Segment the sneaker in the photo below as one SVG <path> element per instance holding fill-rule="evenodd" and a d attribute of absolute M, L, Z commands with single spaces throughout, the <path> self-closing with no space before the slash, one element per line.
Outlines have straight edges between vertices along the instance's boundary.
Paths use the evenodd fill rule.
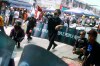
<path fill-rule="evenodd" d="M 20 48 L 20 43 L 18 43 L 17 46 L 17 48 Z"/>
<path fill-rule="evenodd" d="M 52 49 L 54 49 L 57 45 L 58 44 L 55 44 Z"/>
<path fill-rule="evenodd" d="M 28 41 L 33 39 L 31 38 L 33 37 L 29 37 L 28 39 L 27 37 Z"/>
<path fill-rule="evenodd" d="M 20 48 L 20 46 L 17 46 L 17 48 Z"/>
<path fill-rule="evenodd" d="M 32 37 L 29 37 L 29 39 L 32 39 Z"/>

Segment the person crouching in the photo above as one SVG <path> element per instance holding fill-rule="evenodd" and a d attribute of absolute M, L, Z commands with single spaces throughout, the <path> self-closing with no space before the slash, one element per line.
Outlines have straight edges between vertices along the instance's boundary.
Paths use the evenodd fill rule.
<path fill-rule="evenodd" d="M 20 48 L 20 43 L 24 38 L 25 34 L 23 29 L 21 28 L 21 24 L 17 23 L 13 26 L 15 27 L 11 30 L 10 35 L 10 36 L 14 41 L 15 39 L 15 41 L 17 44 L 17 48 Z"/>
<path fill-rule="evenodd" d="M 85 33 L 85 31 L 81 31 L 80 34 L 80 38 L 77 39 L 74 46 L 73 50 L 73 54 L 75 54 L 79 55 L 78 58 L 80 60 L 82 60 L 82 56 L 84 56 L 85 48 L 86 50 L 88 40 L 85 38 L 86 31 Z"/>

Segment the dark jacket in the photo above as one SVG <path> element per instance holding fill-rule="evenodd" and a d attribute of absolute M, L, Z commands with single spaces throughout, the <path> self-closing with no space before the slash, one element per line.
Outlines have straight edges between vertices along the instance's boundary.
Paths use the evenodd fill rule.
<path fill-rule="evenodd" d="M 78 38 L 75 43 L 74 48 L 75 51 L 75 48 L 84 48 L 85 49 L 87 45 L 87 39 L 85 38 Z"/>
<path fill-rule="evenodd" d="M 100 66 L 100 44 L 97 42 L 96 42 L 93 44 L 88 43 L 88 44 L 85 54 L 87 57 L 89 55 L 91 65 L 92 64 L 99 64 Z M 90 48 L 90 46 L 91 46 L 91 47 Z"/>
<path fill-rule="evenodd" d="M 29 27 L 34 28 L 32 27 L 36 26 L 36 19 L 33 17 L 29 17 L 28 20 L 29 21 L 27 25 Z"/>
<path fill-rule="evenodd" d="M 25 35 L 24 30 L 21 28 L 17 31 L 13 28 L 10 33 L 10 37 L 15 40 L 19 40 L 19 41 L 23 40 L 23 39 Z"/>
<path fill-rule="evenodd" d="M 29 34 L 30 32 L 28 31 L 32 30 L 33 30 L 33 29 L 36 25 L 36 19 L 34 17 L 30 17 L 27 19 L 28 21 L 26 33 Z"/>
<path fill-rule="evenodd" d="M 63 24 L 61 19 L 58 17 L 55 16 L 48 19 L 48 31 L 53 31 L 54 32 L 58 30 L 55 30 L 55 27 L 58 25 Z"/>

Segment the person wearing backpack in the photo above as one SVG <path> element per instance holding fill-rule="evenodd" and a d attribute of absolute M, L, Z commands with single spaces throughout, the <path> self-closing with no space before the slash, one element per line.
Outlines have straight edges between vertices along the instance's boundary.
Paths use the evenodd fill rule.
<path fill-rule="evenodd" d="M 59 29 L 60 30 L 62 28 L 63 24 L 62 20 L 59 17 L 61 13 L 60 9 L 57 9 L 55 10 L 54 16 L 48 19 L 48 37 L 49 37 L 49 45 L 47 49 L 48 51 L 51 49 L 51 46 L 53 50 L 58 45 L 54 43 L 54 41 L 56 37 Z M 52 47 L 53 46 L 53 47 Z"/>

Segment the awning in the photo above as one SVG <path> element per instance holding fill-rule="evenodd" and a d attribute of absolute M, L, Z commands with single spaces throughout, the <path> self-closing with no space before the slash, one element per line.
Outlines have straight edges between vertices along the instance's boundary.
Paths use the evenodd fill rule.
<path fill-rule="evenodd" d="M 84 13 L 83 9 L 79 8 L 74 8 L 66 10 L 63 12 L 74 14 L 84 14 Z"/>
<path fill-rule="evenodd" d="M 33 5 L 27 2 L 16 0 L 3 0 L 1 1 L 5 1 L 9 2 L 11 7 L 16 7 L 20 8 L 31 9 L 31 8 Z"/>
<path fill-rule="evenodd" d="M 30 3 L 26 2 L 13 0 L 9 0 L 9 4 L 10 3 L 14 5 L 21 6 L 31 7 L 32 5 Z"/>

